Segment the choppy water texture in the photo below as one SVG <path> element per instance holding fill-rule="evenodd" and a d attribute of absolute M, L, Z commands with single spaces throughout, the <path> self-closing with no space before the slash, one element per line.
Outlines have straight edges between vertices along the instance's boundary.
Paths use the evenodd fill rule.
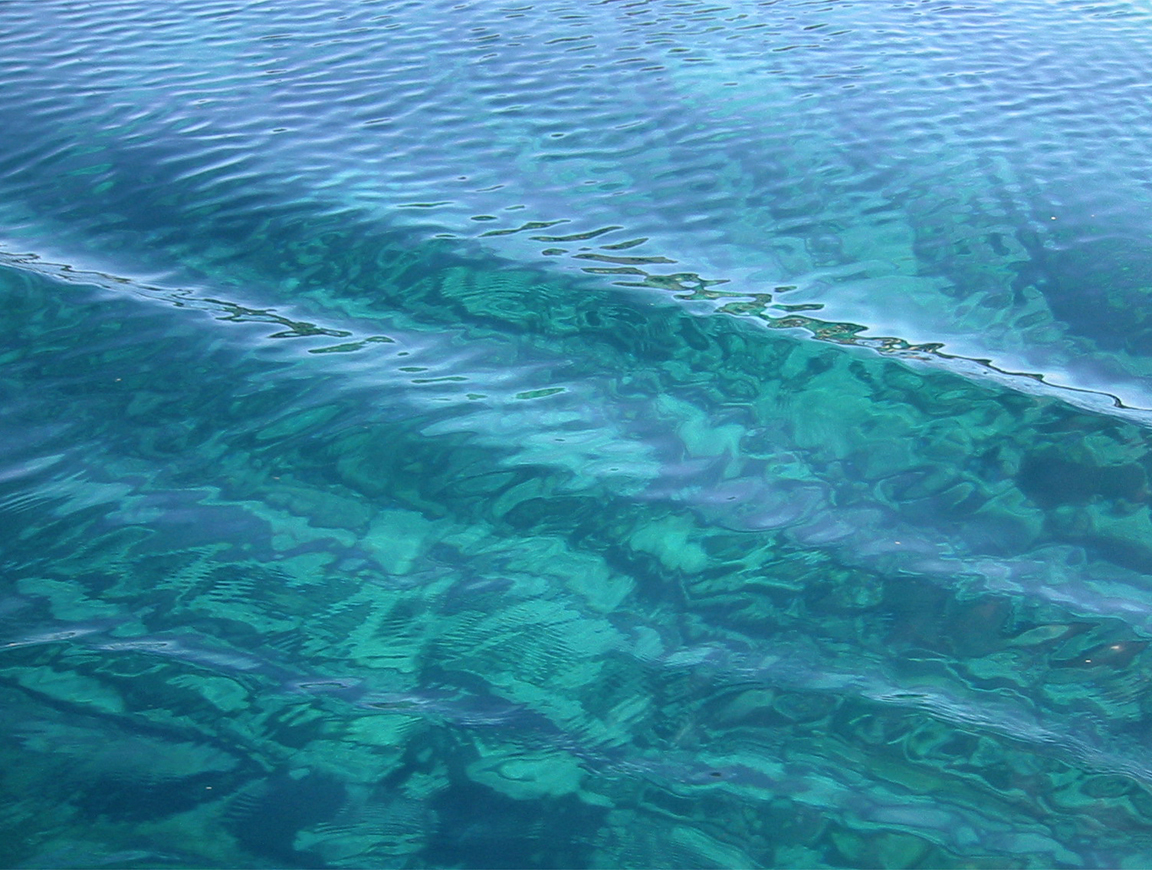
<path fill-rule="evenodd" d="M 14 867 L 1144 867 L 1152 863 L 1152 437 L 1152 123 L 1152 11 L 1144 2 L 821 0 L 594 2 L 4 0 L 0 23 L 0 865 Z"/>

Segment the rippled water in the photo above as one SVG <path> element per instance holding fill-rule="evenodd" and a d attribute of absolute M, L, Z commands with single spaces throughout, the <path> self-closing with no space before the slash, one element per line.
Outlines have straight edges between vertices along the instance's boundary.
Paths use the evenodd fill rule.
<path fill-rule="evenodd" d="M 811 0 L 582 2 L 8 0 L 0 5 L 0 520 L 0 865 L 12 867 L 1141 867 L 1152 863 L 1152 495 L 1152 240 L 1152 9 L 1140 2 Z"/>

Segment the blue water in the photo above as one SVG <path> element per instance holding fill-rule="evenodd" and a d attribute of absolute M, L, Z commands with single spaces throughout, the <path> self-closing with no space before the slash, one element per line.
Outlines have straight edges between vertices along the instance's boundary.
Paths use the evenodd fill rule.
<path fill-rule="evenodd" d="M 2 867 L 689 868 L 770 867 L 1145 867 L 1152 863 L 1152 236 L 1152 11 L 1145 2 L 835 0 L 543 2 L 3 0 L 0 12 L 0 859 Z"/>

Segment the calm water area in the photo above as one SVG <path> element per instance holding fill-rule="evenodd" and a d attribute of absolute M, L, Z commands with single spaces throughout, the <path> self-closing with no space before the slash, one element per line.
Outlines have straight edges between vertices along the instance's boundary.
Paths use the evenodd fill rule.
<path fill-rule="evenodd" d="M 1131 0 L 0 0 L 0 867 L 28 868 L 1142 868 L 1152 861 L 1152 4 Z"/>

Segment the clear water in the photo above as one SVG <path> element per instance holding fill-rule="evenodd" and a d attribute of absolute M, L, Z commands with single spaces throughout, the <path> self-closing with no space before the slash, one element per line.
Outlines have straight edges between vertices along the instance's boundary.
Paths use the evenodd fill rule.
<path fill-rule="evenodd" d="M 4 0 L 0 23 L 0 865 L 12 867 L 1142 867 L 1152 863 L 1152 435 L 1152 122 L 1152 11 L 1146 3 L 1059 0 L 515 2 Z"/>

